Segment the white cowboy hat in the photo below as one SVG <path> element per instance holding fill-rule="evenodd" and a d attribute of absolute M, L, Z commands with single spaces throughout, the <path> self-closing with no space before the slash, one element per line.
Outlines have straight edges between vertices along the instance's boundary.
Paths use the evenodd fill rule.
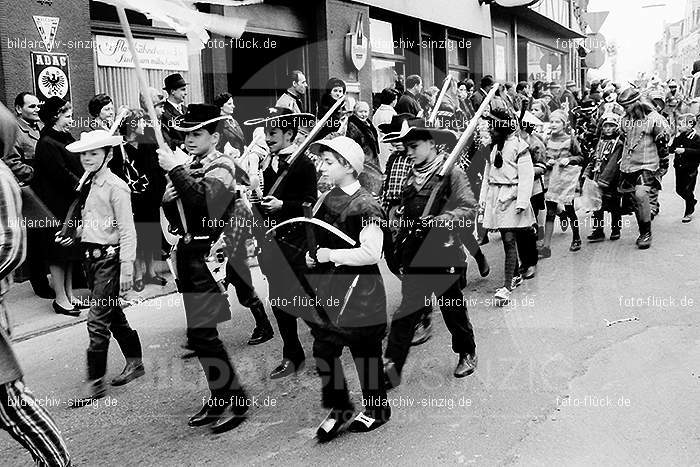
<path fill-rule="evenodd" d="M 80 153 L 104 147 L 112 147 L 118 145 L 123 142 L 122 136 L 116 136 L 105 130 L 95 130 L 93 131 L 81 133 L 79 140 L 67 145 L 66 149 L 71 152 L 76 153 Z"/>
<path fill-rule="evenodd" d="M 525 123 L 535 126 L 539 126 L 543 124 L 542 120 L 535 116 L 532 112 L 528 111 L 526 111 L 522 119 L 522 122 Z"/>
<path fill-rule="evenodd" d="M 350 163 L 354 170 L 359 174 L 363 172 L 365 155 L 360 145 L 352 139 L 346 136 L 340 136 L 330 139 L 325 139 L 312 143 L 310 147 L 318 148 L 319 146 L 328 148 L 337 153 Z M 322 150 L 320 147 L 318 150 Z"/>

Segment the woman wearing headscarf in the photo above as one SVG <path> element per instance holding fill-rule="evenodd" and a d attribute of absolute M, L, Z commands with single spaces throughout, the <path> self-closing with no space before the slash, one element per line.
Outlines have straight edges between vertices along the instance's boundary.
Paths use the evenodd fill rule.
<path fill-rule="evenodd" d="M 72 203 L 77 197 L 76 188 L 84 171 L 80 163 L 79 156 L 66 150 L 65 146 L 75 141 L 69 130 L 73 123 L 71 103 L 55 96 L 47 99 L 38 114 L 44 125 L 36 149 L 35 176 L 31 185 L 37 195 L 46 205 L 56 219 L 50 222 L 44 233 L 44 254 L 48 262 L 56 298 L 52 305 L 55 313 L 76 316 L 81 312 L 74 302 L 72 286 L 72 275 L 73 263 L 79 260 L 76 248 L 62 246 L 55 242 L 55 234 L 59 231 L 57 227 L 66 217 Z"/>

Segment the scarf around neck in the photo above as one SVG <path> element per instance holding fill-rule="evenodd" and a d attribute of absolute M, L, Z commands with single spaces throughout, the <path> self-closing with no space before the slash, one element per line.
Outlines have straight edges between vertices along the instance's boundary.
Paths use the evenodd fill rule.
<path fill-rule="evenodd" d="M 443 154 L 439 154 L 432 162 L 426 162 L 420 165 L 421 166 L 415 165 L 413 167 L 413 172 L 414 182 L 419 189 L 423 186 L 430 176 L 440 167 L 444 161 L 444 157 Z"/>

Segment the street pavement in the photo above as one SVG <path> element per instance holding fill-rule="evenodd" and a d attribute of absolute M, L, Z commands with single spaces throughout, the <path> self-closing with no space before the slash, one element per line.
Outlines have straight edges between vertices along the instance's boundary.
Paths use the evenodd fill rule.
<path fill-rule="evenodd" d="M 661 214 L 654 222 L 654 244 L 646 252 L 635 249 L 636 225 L 633 216 L 626 217 L 621 241 L 585 244 L 580 252 L 568 252 L 571 234 L 556 229 L 552 258 L 541 261 L 537 277 L 516 289 L 511 307 L 495 308 L 488 302 L 503 280 L 503 250 L 496 234 L 484 249 L 492 267 L 491 276 L 481 279 L 471 258 L 467 295 L 472 301 L 468 309 L 476 335 L 479 363 L 476 373 L 462 380 L 451 377 L 457 357 L 451 351 L 449 334 L 438 312 L 434 313 L 433 339 L 412 349 L 401 386 L 389 392 L 394 411 L 390 423 L 369 434 L 343 434 L 328 445 L 316 444 L 314 431 L 327 412 L 320 405 L 320 381 L 313 371 L 309 330 L 300 323 L 300 334 L 307 353 L 307 368 L 298 375 L 273 382 L 267 377 L 282 357 L 280 337 L 254 348 L 245 344 L 255 324 L 250 313 L 238 304 L 231 288 L 229 294 L 234 318 L 219 328 L 245 387 L 258 404 L 249 413 L 249 419 L 234 431 L 212 436 L 206 428 L 187 428 L 187 417 L 198 410 L 207 391 L 196 359 L 181 359 L 186 323 L 178 294 L 159 297 L 128 308 L 126 315 L 143 340 L 147 375 L 118 389 L 95 405 L 79 409 L 69 409 L 66 402 L 76 394 L 84 377 L 87 334 L 84 323 L 63 328 L 19 342 L 15 347 L 31 390 L 46 404 L 62 430 L 76 465 L 448 465 L 695 465 L 700 457 L 700 422 L 696 416 L 700 395 L 700 336 L 696 315 L 700 307 L 700 257 L 696 247 L 700 232 L 700 219 L 681 225 L 682 204 L 673 191 L 673 176 L 668 174 L 661 198 Z M 0 465 L 30 465 L 30 456 L 2 432 L 0 439 Z M 362 398 L 352 362 L 347 352 L 342 356 L 353 398 L 359 407 Z M 400 299 L 399 283 L 385 268 L 389 310 L 394 311 Z M 123 364 L 118 347 L 112 342 L 108 377 L 118 374 Z M 265 296 L 267 286 L 257 267 L 253 269 L 255 286 Z M 582 235 L 586 236 L 590 228 L 582 216 Z"/>

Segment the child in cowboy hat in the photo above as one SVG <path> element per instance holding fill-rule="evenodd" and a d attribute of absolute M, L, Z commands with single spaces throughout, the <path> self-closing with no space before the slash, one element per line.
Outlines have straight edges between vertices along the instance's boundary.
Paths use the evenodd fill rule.
<path fill-rule="evenodd" d="M 85 395 L 72 401 L 74 407 L 82 406 L 105 395 L 106 389 L 103 379 L 106 371 L 109 341 L 112 334 L 116 339 L 126 360 L 126 366 L 120 375 L 112 380 L 112 385 L 123 385 L 144 374 L 141 343 L 137 332 L 131 328 L 118 301 L 120 292 L 127 292 L 133 285 L 133 266 L 136 250 L 136 234 L 132 211 L 130 190 L 126 183 L 109 169 L 108 164 L 112 157 L 112 147 L 121 143 L 122 138 L 104 130 L 97 130 L 82 134 L 80 140 L 65 146 L 68 151 L 80 154 L 81 163 L 86 172 L 93 172 L 92 181 L 82 208 L 81 244 L 84 250 L 84 262 L 92 295 L 87 324 L 90 341 L 87 353 L 88 388 Z M 71 243 L 73 239 L 65 239 L 62 243 Z"/>
<path fill-rule="evenodd" d="M 468 181 L 462 169 L 455 164 L 446 174 L 447 180 L 440 195 L 431 207 L 430 212 L 423 216 L 431 191 L 441 180 L 438 175 L 448 155 L 438 147 L 442 144 L 455 145 L 456 135 L 448 130 L 435 129 L 421 118 L 403 122 L 401 130 L 393 136 L 384 138 L 385 142 L 402 141 L 408 156 L 414 163 L 411 172 L 403 185 L 399 210 L 402 214 L 402 226 L 394 245 L 402 273 L 402 302 L 393 317 L 386 353 L 385 380 L 388 388 L 399 384 L 417 324 L 432 307 L 425 302 L 434 292 L 445 322 L 452 336 L 452 350 L 460 356 L 453 375 L 458 378 L 468 376 L 476 370 L 477 362 L 474 335 L 461 289 L 466 286 L 464 276 L 466 261 L 459 230 L 470 227 L 470 220 L 474 218 L 476 203 Z"/>
<path fill-rule="evenodd" d="M 314 143 L 322 160 L 321 171 L 335 186 L 318 201 L 315 217 L 336 227 L 355 241 L 355 247 L 325 230 L 317 235 L 319 250 L 306 253 L 306 263 L 311 268 L 310 279 L 326 312 L 321 323 L 310 324 L 314 338 L 313 352 L 322 381 L 322 396 L 323 406 L 332 410 L 317 430 L 317 438 L 322 442 L 333 439 L 355 412 L 349 396 L 340 360 L 343 348 L 348 346 L 354 359 L 362 389 L 365 411 L 358 414 L 350 425 L 349 430 L 355 432 L 371 431 L 388 421 L 391 411 L 387 403 L 382 364 L 382 340 L 386 332 L 386 297 L 383 280 L 378 265 L 382 254 L 384 235 L 381 225 L 385 220 L 385 215 L 379 204 L 357 179 L 364 167 L 364 152 L 356 142 L 344 135 Z"/>
<path fill-rule="evenodd" d="M 188 345 L 198 358 L 206 377 L 210 395 L 199 411 L 189 419 L 188 426 L 195 427 L 209 425 L 212 433 L 220 433 L 235 428 L 246 419 L 245 414 L 250 407 L 250 400 L 241 384 L 227 351 L 218 334 L 217 325 L 231 318 L 229 303 L 208 269 L 206 259 L 216 248 L 216 242 L 223 231 L 227 256 L 232 257 L 239 251 L 237 245 L 245 229 L 230 221 L 247 213 L 238 211 L 235 199 L 235 165 L 232 159 L 216 150 L 224 122 L 229 116 L 222 116 L 217 106 L 206 104 L 191 104 L 175 129 L 185 134 L 185 146 L 191 159 L 179 149 L 173 151 L 168 148 L 158 149 L 160 167 L 168 173 L 170 179 L 163 198 L 164 211 L 170 223 L 176 225 L 182 236 L 177 246 L 178 289 L 182 293 L 187 324 Z"/>

